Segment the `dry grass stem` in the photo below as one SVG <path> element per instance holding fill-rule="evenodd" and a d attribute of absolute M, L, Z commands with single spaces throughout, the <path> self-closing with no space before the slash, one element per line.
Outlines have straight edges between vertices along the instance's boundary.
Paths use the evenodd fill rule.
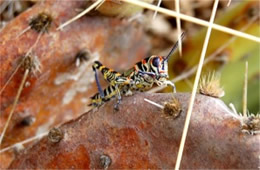
<path fill-rule="evenodd" d="M 182 35 L 181 34 L 181 22 L 179 17 L 177 15 L 176 19 L 177 27 L 178 36 Z M 175 0 L 176 13 L 177 12 L 179 15 L 180 11 L 180 4 L 179 0 Z M 178 41 L 179 51 L 180 56 L 182 56 L 182 40 L 181 39 Z"/>
<path fill-rule="evenodd" d="M 139 0 L 122 0 L 125 2 L 146 8 L 152 10 L 156 11 L 156 10 L 161 13 L 171 16 L 176 17 L 178 16 L 181 19 L 200 25 L 208 27 L 212 27 L 212 29 L 218 30 L 222 32 L 223 32 L 240 37 L 250 40 L 260 43 L 260 38 L 256 36 L 251 35 L 246 33 L 241 32 L 227 27 L 216 24 L 212 24 L 206 21 L 180 13 L 178 14 L 177 12 L 167 9 L 159 7 L 143 2 Z"/>
<path fill-rule="evenodd" d="M 44 31 L 44 29 L 48 26 L 46 25 L 41 29 L 43 29 L 39 34 L 35 42 L 30 48 L 27 52 L 25 56 L 22 60 L 22 62 L 20 62 L 19 67 L 15 68 L 17 69 L 21 66 L 25 65 L 27 66 L 23 68 L 25 69 L 25 70 L 22 81 L 20 85 L 16 96 L 11 110 L 8 116 L 8 118 L 5 125 L 0 137 L 0 149 L 5 134 L 11 119 L 17 104 L 24 86 L 26 79 L 31 71 L 34 71 L 34 69 L 38 69 L 39 72 L 40 70 L 40 64 L 38 60 L 28 60 L 32 62 L 33 63 L 29 63 L 29 65 L 24 64 L 26 63 L 24 62 L 29 61 L 26 59 L 31 59 L 31 56 L 29 55 L 33 49 L 38 43 Z M 37 62 L 34 62 L 35 61 Z"/>
<path fill-rule="evenodd" d="M 3 139 L 9 124 L 15 109 L 18 101 L 19 99 L 23 88 L 27 77 L 29 73 L 29 69 L 26 69 L 26 70 L 23 77 L 22 81 L 20 85 L 16 96 L 11 110 L 10 112 L 7 120 L 1 135 L 0 138 L 0 146 L 1 146 Z"/>
<path fill-rule="evenodd" d="M 229 107 L 230 107 L 232 111 L 227 111 L 227 113 L 228 113 L 233 117 L 241 121 L 242 121 L 242 118 L 241 117 L 236 110 L 235 106 L 231 103 L 230 102 Z"/>
<path fill-rule="evenodd" d="M 231 3 L 232 0 L 229 0 L 227 4 L 227 7 L 229 7 Z"/>
<path fill-rule="evenodd" d="M 98 4 L 95 9 L 96 10 L 102 5 L 104 5 L 102 4 L 106 1 L 104 0 Z"/>
<path fill-rule="evenodd" d="M 205 40 L 203 46 L 202 52 L 201 54 L 199 63 L 198 68 L 195 79 L 189 104 L 186 118 L 185 122 L 182 136 L 180 145 L 176 162 L 175 166 L 175 170 L 179 170 L 183 152 L 187 134 L 189 125 L 194 102 L 197 89 L 201 72 L 203 65 L 204 59 L 205 57 L 208 44 L 212 28 L 212 24 L 213 24 L 217 9 L 219 0 L 215 0 L 213 8 L 210 19 L 210 24 L 208 28 Z"/>
<path fill-rule="evenodd" d="M 17 67 L 16 67 L 14 71 L 8 79 L 0 91 L 0 96 L 4 90 L 10 82 L 20 67 L 22 63 L 19 63 Z"/>
<path fill-rule="evenodd" d="M 152 20 L 153 19 L 154 20 L 158 12 L 157 9 L 154 13 Z M 162 1 L 163 0 L 159 0 L 157 6 L 158 7 L 160 7 L 160 5 Z"/>
<path fill-rule="evenodd" d="M 245 66 L 245 76 L 244 80 L 243 95 L 243 116 L 246 117 L 247 117 L 247 93 L 248 79 L 248 61 L 246 61 Z"/>
<path fill-rule="evenodd" d="M 19 38 L 19 37 L 29 30 L 30 30 L 31 27 L 29 26 L 27 27 L 16 36 L 15 39 Z"/>
<path fill-rule="evenodd" d="M 150 100 L 145 98 L 144 101 L 145 101 L 153 105 L 162 109 L 165 108 L 163 106 Z"/>
<path fill-rule="evenodd" d="M 86 14 L 90 11 L 95 8 L 101 3 L 105 0 L 98 0 L 86 9 L 71 19 L 61 25 L 57 28 L 57 30 L 61 30 L 62 29 L 66 26 L 75 21 L 81 17 Z"/>
<path fill-rule="evenodd" d="M 0 150 L 0 154 L 9 150 L 16 147 L 18 145 L 22 145 L 38 139 L 44 136 L 45 136 L 50 132 L 45 132 L 36 136 L 34 136 L 23 141 L 17 143 L 13 145 L 7 147 Z"/>

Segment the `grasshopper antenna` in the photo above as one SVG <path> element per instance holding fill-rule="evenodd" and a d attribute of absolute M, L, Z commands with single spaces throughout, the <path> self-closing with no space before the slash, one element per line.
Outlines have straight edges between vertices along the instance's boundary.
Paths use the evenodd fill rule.
<path fill-rule="evenodd" d="M 179 39 L 174 45 L 169 53 L 165 58 L 165 60 L 168 60 L 169 58 L 177 48 L 178 46 L 178 41 L 183 40 L 184 36 L 185 36 L 185 32 L 184 31 L 181 35 L 181 37 Z"/>

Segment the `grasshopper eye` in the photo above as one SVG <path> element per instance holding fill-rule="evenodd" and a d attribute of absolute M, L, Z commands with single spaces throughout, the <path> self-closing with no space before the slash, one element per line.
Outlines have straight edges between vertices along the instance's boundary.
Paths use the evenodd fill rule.
<path fill-rule="evenodd" d="M 160 60 L 159 57 L 155 57 L 152 62 L 153 66 L 155 67 L 159 67 Z"/>

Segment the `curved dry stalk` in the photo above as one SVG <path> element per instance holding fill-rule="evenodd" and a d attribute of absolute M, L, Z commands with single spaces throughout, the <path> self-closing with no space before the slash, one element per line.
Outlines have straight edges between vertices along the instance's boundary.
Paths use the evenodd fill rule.
<path fill-rule="evenodd" d="M 227 112 L 235 118 L 239 120 L 241 121 L 239 122 L 242 122 L 242 118 L 238 112 L 237 111 L 233 103 L 230 103 L 229 106 L 230 107 L 232 111 L 229 112 Z"/>
<path fill-rule="evenodd" d="M 96 10 L 106 1 L 104 0 L 98 4 L 95 9 Z"/>
<path fill-rule="evenodd" d="M 5 152 L 11 149 L 16 147 L 17 145 L 21 145 L 31 142 L 40 138 L 47 135 L 48 134 L 48 130 L 47 132 L 42 133 L 38 135 L 32 137 L 20 142 L 16 143 L 13 145 L 7 147 L 0 150 L 0 154 Z"/>
<path fill-rule="evenodd" d="M 153 19 L 154 20 L 158 12 L 157 9 L 154 13 L 152 20 Z M 157 6 L 158 7 L 160 7 L 160 5 L 162 1 L 163 0 L 159 0 Z"/>
<path fill-rule="evenodd" d="M 60 30 L 71 23 L 75 21 L 90 11 L 95 8 L 100 4 L 103 3 L 104 0 L 98 0 L 86 9 L 71 19 L 67 21 L 58 27 L 57 30 Z"/>
<path fill-rule="evenodd" d="M 208 27 L 213 27 L 211 28 L 222 32 L 224 32 L 233 35 L 243 38 L 260 43 L 260 38 L 256 36 L 251 35 L 246 33 L 241 32 L 227 27 L 216 24 L 212 24 L 204 20 L 193 17 L 179 13 L 179 14 L 176 12 L 175 11 L 159 7 L 137 0 L 122 0 L 125 2 L 146 8 L 152 10 L 157 11 L 170 16 L 177 17 L 177 16 L 181 19 L 200 25 Z"/>
<path fill-rule="evenodd" d="M 0 138 L 0 147 L 2 143 L 2 141 L 3 139 L 9 124 L 15 109 L 20 96 L 24 86 L 25 82 L 26 79 L 29 73 L 29 69 L 26 69 L 21 83 L 20 85 L 15 99 L 11 110 L 10 112 L 7 120 L 1 135 Z"/>
<path fill-rule="evenodd" d="M 177 27 L 177 31 L 179 37 L 181 34 L 181 22 L 179 17 L 177 15 L 176 19 Z M 179 15 L 180 11 L 180 4 L 179 0 L 175 0 L 176 13 L 177 12 Z M 180 56 L 182 56 L 182 41 L 181 38 L 179 42 L 178 40 L 179 52 Z"/>
<path fill-rule="evenodd" d="M 215 0 L 211 16 L 210 20 L 210 24 L 208 28 L 207 32 L 203 46 L 202 52 L 200 58 L 199 64 L 195 79 L 194 83 L 190 100 L 188 108 L 187 115 L 185 121 L 183 132 L 180 145 L 176 162 L 175 166 L 175 170 L 179 170 L 183 152 L 187 134 L 190 121 L 191 115 L 193 108 L 194 103 L 198 85 L 203 65 L 204 59 L 206 54 L 208 43 L 209 41 L 212 28 L 212 25 L 214 21 L 218 5 L 219 0 Z"/>
<path fill-rule="evenodd" d="M 229 7 L 231 3 L 232 0 L 229 0 L 227 4 L 227 7 Z"/>

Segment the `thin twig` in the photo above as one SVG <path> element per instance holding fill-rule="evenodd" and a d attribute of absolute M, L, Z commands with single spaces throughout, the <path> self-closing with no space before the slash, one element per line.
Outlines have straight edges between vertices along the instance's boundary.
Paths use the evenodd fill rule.
<path fill-rule="evenodd" d="M 186 118 L 185 122 L 182 136 L 180 145 L 176 162 L 175 166 L 175 170 L 179 170 L 183 152 L 187 134 L 190 121 L 191 115 L 193 108 L 195 97 L 199 81 L 202 68 L 209 40 L 212 28 L 212 24 L 213 24 L 219 0 L 215 0 L 214 4 L 213 9 L 210 20 L 210 24 L 208 28 L 205 40 L 203 46 L 202 52 L 200 58 L 199 64 L 195 79 L 190 100 Z"/>
<path fill-rule="evenodd" d="M 152 20 L 153 19 L 154 20 L 158 12 L 157 13 L 157 9 L 154 13 Z M 162 1 L 163 0 L 159 0 L 157 6 L 158 7 L 160 7 L 160 5 Z"/>
<path fill-rule="evenodd" d="M 71 23 L 78 19 L 90 11 L 96 7 L 101 3 L 104 1 L 102 0 L 98 0 L 86 9 L 71 19 L 61 25 L 56 29 L 59 30 L 60 30 Z"/>
<path fill-rule="evenodd" d="M 247 93 L 248 79 L 248 61 L 246 61 L 245 66 L 245 75 L 244 80 L 243 95 L 243 116 L 246 117 L 247 117 Z"/>
<path fill-rule="evenodd" d="M 18 145 L 22 145 L 30 142 L 40 138 L 47 135 L 48 134 L 48 130 L 47 132 L 45 132 L 36 136 L 34 136 L 23 141 L 16 143 L 13 145 L 7 147 L 0 150 L 0 154 L 9 150 L 16 147 Z"/>
<path fill-rule="evenodd" d="M 179 17 L 177 16 L 176 18 L 177 28 L 178 38 L 181 34 L 181 22 Z M 177 12 L 179 15 L 180 11 L 180 4 L 179 0 L 175 0 L 176 13 Z M 181 39 L 178 41 L 179 51 L 180 56 L 182 56 L 182 41 Z"/>
<path fill-rule="evenodd" d="M 229 7 L 231 3 L 232 0 L 229 0 L 227 4 L 227 7 Z"/>
<path fill-rule="evenodd" d="M 26 69 L 21 83 L 18 90 L 16 97 L 13 104 L 12 108 L 10 112 L 7 120 L 1 135 L 0 138 L 0 147 L 2 143 L 2 141 L 6 132 L 7 128 L 9 124 L 15 109 L 19 98 L 21 94 L 22 90 L 24 86 L 25 81 L 29 73 L 29 69 Z"/>
<path fill-rule="evenodd" d="M 170 16 L 177 17 L 177 16 L 184 20 L 200 25 L 208 27 L 211 26 L 213 29 L 233 35 L 237 36 L 250 40 L 260 43 L 260 38 L 256 36 L 251 35 L 246 33 L 241 32 L 227 27 L 216 24 L 212 24 L 204 20 L 193 17 L 179 13 L 179 14 L 176 12 L 172 10 L 167 9 L 155 6 L 139 0 L 122 0 L 125 2 L 146 8 L 152 10 L 157 11 Z"/>

